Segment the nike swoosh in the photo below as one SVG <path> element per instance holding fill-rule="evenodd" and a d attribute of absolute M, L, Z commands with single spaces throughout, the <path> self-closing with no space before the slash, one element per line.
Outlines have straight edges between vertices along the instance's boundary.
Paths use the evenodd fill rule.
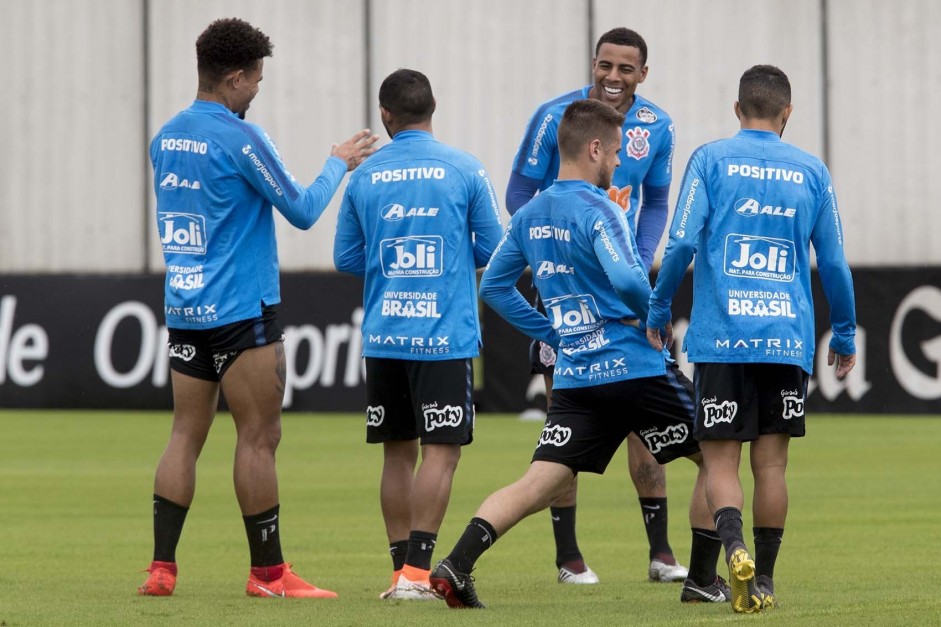
<path fill-rule="evenodd" d="M 261 525 L 276 521 L 278 518 L 277 514 L 271 518 L 266 520 L 256 522 L 257 525 Z"/>
<path fill-rule="evenodd" d="M 643 505 L 641 506 L 645 509 L 657 510 L 661 509 L 659 505 L 652 505 L 654 506 L 648 505 Z"/>
<path fill-rule="evenodd" d="M 455 573 L 451 569 L 446 566 L 444 567 L 448 572 L 452 574 L 453 578 L 452 582 L 455 588 L 460 591 L 463 591 L 465 586 L 464 581 L 457 577 Z"/>
<path fill-rule="evenodd" d="M 550 516 L 552 520 L 557 522 L 561 520 L 561 518 L 557 516 Z"/>
<path fill-rule="evenodd" d="M 249 582 L 254 586 L 263 593 L 268 596 L 273 597 L 277 597 L 282 598 L 286 596 L 283 591 L 279 594 L 266 587 L 261 585 L 254 582 Z"/>
<path fill-rule="evenodd" d="M 701 589 L 696 590 L 703 596 L 707 598 L 713 602 L 723 602 L 727 600 L 724 594 L 713 594 L 709 593 Z"/>

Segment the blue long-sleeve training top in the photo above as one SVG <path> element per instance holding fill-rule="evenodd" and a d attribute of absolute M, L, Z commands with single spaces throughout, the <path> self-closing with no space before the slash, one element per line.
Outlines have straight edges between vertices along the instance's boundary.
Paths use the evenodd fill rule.
<path fill-rule="evenodd" d="M 671 319 L 670 302 L 695 254 L 693 308 L 684 343 L 690 362 L 753 363 L 777 363 L 797 365 L 812 374 L 815 346 L 815 325 L 811 289 L 810 244 L 814 247 L 819 275 L 830 307 L 831 346 L 838 354 L 855 354 L 856 317 L 852 277 L 844 254 L 842 224 L 829 172 L 821 160 L 781 140 L 775 132 L 743 129 L 736 136 L 701 146 L 692 155 L 683 180 L 661 268 L 651 299 L 647 326 L 661 328 Z"/>
<path fill-rule="evenodd" d="M 308 187 L 302 187 L 286 169 L 271 139 L 256 125 L 242 120 L 220 103 L 198 100 L 167 122 L 153 138 L 150 149 L 157 205 L 157 226 L 166 266 L 165 309 L 167 327 L 186 329 L 212 328 L 260 316 L 262 307 L 280 303 L 279 267 L 272 207 L 280 211 L 291 224 L 302 229 L 310 228 L 328 205 L 347 170 L 346 162 L 336 157 L 329 157 L 320 176 Z"/>
<path fill-rule="evenodd" d="M 514 215 L 481 280 L 480 293 L 483 300 L 520 331 L 559 350 L 552 384 L 559 389 L 597 385 L 633 378 L 665 374 L 665 354 L 650 348 L 640 322 L 646 319 L 650 285 L 624 212 L 599 188 L 584 181 L 563 179 L 549 187 Z M 534 283 L 545 307 L 545 316 L 529 304 L 516 288 L 516 282 L 527 266 L 533 269 Z"/>
<path fill-rule="evenodd" d="M 480 161 L 467 153 L 438 142 L 430 133 L 418 130 L 397 132 L 392 141 L 366 160 L 351 176 L 340 210 L 335 238 L 334 261 L 338 270 L 364 276 L 363 356 L 417 360 L 438 360 L 468 358 L 479 355 L 480 331 L 476 293 L 476 268 L 486 265 L 502 234 L 498 205 L 490 179 Z"/>

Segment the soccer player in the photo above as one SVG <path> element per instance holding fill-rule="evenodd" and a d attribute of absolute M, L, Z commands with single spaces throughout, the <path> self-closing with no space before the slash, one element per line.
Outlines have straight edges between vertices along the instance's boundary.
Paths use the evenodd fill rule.
<path fill-rule="evenodd" d="M 278 262 L 272 205 L 295 227 L 309 229 L 325 209 L 346 172 L 375 151 L 371 146 L 378 138 L 365 129 L 333 149 L 320 176 L 307 188 L 298 184 L 282 164 L 276 148 L 262 129 L 241 119 L 259 90 L 264 58 L 272 55 L 272 45 L 265 33 L 236 18 L 216 20 L 196 40 L 198 87 L 195 103 L 168 121 L 153 139 L 150 149 L 157 203 L 157 222 L 166 266 L 165 301 L 174 407 L 172 433 L 156 471 L 153 501 L 154 555 L 146 582 L 137 590 L 141 595 L 166 596 L 173 593 L 177 575 L 175 552 L 194 493 L 196 463 L 215 415 L 220 391 L 225 395 L 237 432 L 234 467 L 235 490 L 248 538 L 251 561 L 246 594 L 264 597 L 335 597 L 336 593 L 313 586 L 293 572 L 282 556 L 275 454 L 281 435 L 281 407 L 285 381 L 283 337 L 275 306 L 280 302 Z"/>
<path fill-rule="evenodd" d="M 393 142 L 380 149 L 351 178 L 339 212 L 334 255 L 336 269 L 365 277 L 363 331 L 366 372 L 366 441 L 383 445 L 384 460 L 380 488 L 380 499 L 393 565 L 392 585 L 379 598 L 402 599 L 436 599 L 429 582 L 432 554 L 446 509 L 462 446 L 472 443 L 474 422 L 472 358 L 479 354 L 480 330 L 476 292 L 476 269 L 487 263 L 503 231 L 492 185 L 483 165 L 473 156 L 438 142 L 432 134 L 432 118 L 436 104 L 428 78 L 417 70 L 399 69 L 385 78 L 378 93 L 381 120 Z"/>
<path fill-rule="evenodd" d="M 480 555 L 524 517 L 546 508 L 569 487 L 579 472 L 602 473 L 630 431 L 639 434 L 659 464 L 684 456 L 702 459 L 692 435 L 692 386 L 664 350 L 651 350 L 639 321 L 646 318 L 650 285 L 624 212 L 605 194 L 620 159 L 622 114 L 597 100 L 583 99 L 568 105 L 558 130 L 561 161 L 558 180 L 514 215 L 482 278 L 480 297 L 516 328 L 558 350 L 552 403 L 530 466 L 521 479 L 487 497 L 450 554 L 436 566 L 430 582 L 452 608 L 481 607 L 470 573 Z M 721 544 L 714 532 L 705 499 L 703 470 L 701 466 L 690 507 L 690 520 L 695 533 L 690 572 L 705 584 L 700 588 L 684 587 L 682 600 L 725 602 L 727 589 L 715 572 Z M 527 266 L 548 269 L 535 283 L 545 307 L 545 315 L 529 305 L 514 286 Z"/>
<path fill-rule="evenodd" d="M 609 105 L 626 116 L 622 129 L 626 142 L 619 166 L 614 170 L 608 192 L 609 197 L 623 208 L 630 229 L 634 231 L 643 268 L 649 272 L 667 220 L 674 135 L 673 123 L 665 111 L 636 93 L 636 88 L 647 76 L 647 44 L 639 34 L 626 28 L 615 28 L 602 35 L 598 40 L 592 65 L 594 83 L 543 103 L 532 116 L 516 156 L 506 194 L 506 206 L 511 215 L 538 193 L 554 183 L 559 170 L 558 125 L 567 106 L 576 99 L 591 98 Z M 668 538 L 667 500 L 665 472 L 634 433 L 627 440 L 628 466 L 639 500 L 649 544 L 649 580 L 662 582 L 683 581 L 688 571 L 675 560 Z M 598 577 L 585 563 L 577 543 L 575 519 L 578 482 L 574 483 L 550 508 L 556 545 L 556 563 L 559 570 L 558 580 L 563 583 L 588 584 L 598 583 Z M 534 339 L 530 351 L 532 374 L 543 374 L 548 400 L 551 404 L 552 374 L 556 356 L 551 347 Z M 537 284 L 544 270 L 534 266 L 533 271 Z"/>
<path fill-rule="evenodd" d="M 694 435 L 700 443 L 707 472 L 706 493 L 727 556 L 734 612 L 751 613 L 775 606 L 773 571 L 783 535 L 788 502 L 785 472 L 790 437 L 804 437 L 806 384 L 812 371 L 815 343 L 809 248 L 813 244 L 822 285 L 830 306 L 831 339 L 828 360 L 841 380 L 855 365 L 855 309 L 852 277 L 844 255 L 842 227 L 830 175 L 821 160 L 780 140 L 792 111 L 790 83 L 779 68 L 758 64 L 742 74 L 734 110 L 742 127 L 736 136 L 700 146 L 688 163 L 657 285 L 651 296 L 646 335 L 654 348 L 672 344 L 671 300 L 691 261 L 696 256 L 692 314 L 684 345 L 691 362 L 695 362 L 696 416 Z M 755 559 L 751 558 L 743 538 L 742 512 L 744 497 L 738 473 L 743 442 L 750 442 L 750 459 L 754 482 L 753 512 Z"/>

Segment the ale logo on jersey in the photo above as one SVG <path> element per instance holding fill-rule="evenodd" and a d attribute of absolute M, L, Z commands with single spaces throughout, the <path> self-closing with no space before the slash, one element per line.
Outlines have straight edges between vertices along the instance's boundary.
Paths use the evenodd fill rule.
<path fill-rule="evenodd" d="M 158 212 L 158 224 L 163 252 L 196 255 L 206 255 L 208 237 L 206 230 L 205 217 L 197 214 L 170 212 Z"/>
<path fill-rule="evenodd" d="M 789 218 L 793 218 L 796 213 L 796 208 L 783 208 L 779 206 L 765 205 L 754 199 L 750 198 L 742 198 L 735 202 L 734 208 L 737 213 L 745 217 L 753 217 L 759 215 L 781 216 Z"/>
<path fill-rule="evenodd" d="M 572 267 L 565 264 L 557 263 L 547 260 L 537 262 L 536 278 L 543 279 L 551 277 L 557 274 L 574 274 L 576 270 Z"/>
<path fill-rule="evenodd" d="M 796 249 L 794 242 L 784 239 L 738 234 L 727 235 L 725 247 L 725 274 L 729 276 L 787 282 L 794 281 Z"/>
<path fill-rule="evenodd" d="M 187 179 L 180 180 L 177 174 L 170 172 L 165 174 L 160 184 L 160 188 L 166 191 L 173 191 L 179 189 L 186 189 L 197 190 L 201 189 L 201 185 L 198 180 L 190 181 Z"/>
<path fill-rule="evenodd" d="M 443 237 L 432 235 L 428 236 L 410 236 L 380 240 L 380 257 L 383 275 L 387 278 L 432 277 L 440 276 L 443 272 L 442 254 L 443 248 Z"/>
<path fill-rule="evenodd" d="M 436 217 L 440 209 L 436 207 L 414 207 L 408 208 L 401 204 L 393 203 L 383 207 L 380 214 L 384 220 L 391 221 L 398 221 L 405 218 L 416 217 Z"/>
<path fill-rule="evenodd" d="M 650 131 L 640 127 L 636 127 L 633 129 L 626 131 L 628 142 L 626 148 L 628 155 L 636 160 L 642 159 L 648 156 L 650 149 L 650 145 L 648 139 L 650 135 Z"/>
<path fill-rule="evenodd" d="M 594 296 L 590 294 L 580 294 L 578 295 L 568 295 L 544 300 L 544 304 L 547 315 L 553 328 L 561 335 L 581 334 L 592 331 L 602 326 L 603 322 Z"/>

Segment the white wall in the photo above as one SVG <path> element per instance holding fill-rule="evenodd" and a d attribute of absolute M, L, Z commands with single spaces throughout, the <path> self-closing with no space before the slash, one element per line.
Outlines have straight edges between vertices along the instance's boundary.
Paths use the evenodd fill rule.
<path fill-rule="evenodd" d="M 53 271 L 130 272 L 163 270 L 154 227 L 147 143 L 160 124 L 193 99 L 196 84 L 194 41 L 213 18 L 238 15 L 264 30 L 275 43 L 274 57 L 266 61 L 265 80 L 249 115 L 271 134 L 294 175 L 304 183 L 315 178 L 332 145 L 368 124 L 381 133 L 375 101 L 380 80 L 397 67 L 412 67 L 429 75 L 439 103 L 434 125 L 438 138 L 477 155 L 488 168 L 502 200 L 511 162 L 528 117 L 541 101 L 588 83 L 591 51 L 598 34 L 621 24 L 638 30 L 648 42 L 650 73 L 640 92 L 672 113 L 679 134 L 674 162 L 674 198 L 687 157 L 696 146 L 737 131 L 732 108 L 741 71 L 756 63 L 772 63 L 787 71 L 793 84 L 795 110 L 784 138 L 829 160 L 846 225 L 848 257 L 854 265 L 940 265 L 941 251 L 933 236 L 941 231 L 940 192 L 931 176 L 941 168 L 941 155 L 933 149 L 941 138 L 941 124 L 929 103 L 941 95 L 941 4 L 931 0 L 663 0 L 643 2 L 627 0 L 215 0 L 0 0 L 0 49 L 9 72 L 0 96 L 0 134 L 8 151 L 0 175 L 0 273 Z M 279 220 L 280 257 L 285 270 L 331 268 L 333 228 L 341 189 L 327 213 L 309 232 L 297 232 Z M 149 57 L 144 57 L 144 26 L 148 27 Z M 829 57 L 829 82 L 825 85 L 824 60 Z M 829 44 L 821 45 L 824 17 Z M 825 126 L 824 103 L 829 102 L 829 127 Z"/>
<path fill-rule="evenodd" d="M 142 72 L 142 4 L 123 0 L 0 0 L 0 56 L 4 61 L 4 76 L 0 90 L 0 139 L 4 153 L 0 169 L 0 272 L 70 271 L 117 272 L 143 267 L 142 244 L 144 239 L 146 158 L 143 122 L 144 93 Z"/>

